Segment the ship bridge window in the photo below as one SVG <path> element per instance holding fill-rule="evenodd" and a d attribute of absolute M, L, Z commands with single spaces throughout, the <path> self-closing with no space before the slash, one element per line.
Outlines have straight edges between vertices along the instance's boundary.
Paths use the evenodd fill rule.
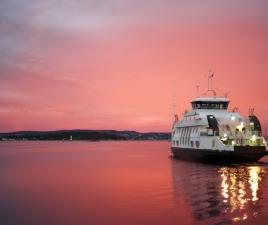
<path fill-rule="evenodd" d="M 192 102 L 192 108 L 195 109 L 219 109 L 226 110 L 228 107 L 229 102 Z"/>

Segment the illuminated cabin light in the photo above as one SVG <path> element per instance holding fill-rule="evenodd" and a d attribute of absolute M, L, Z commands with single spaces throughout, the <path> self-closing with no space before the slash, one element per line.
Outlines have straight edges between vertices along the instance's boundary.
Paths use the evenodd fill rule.
<path fill-rule="evenodd" d="M 254 143 L 256 140 L 256 135 L 254 134 L 251 139 Z"/>
<path fill-rule="evenodd" d="M 236 143 L 233 139 L 232 144 L 233 145 L 237 144 Z"/>
<path fill-rule="evenodd" d="M 234 121 L 235 120 L 235 116 L 231 116 L 231 120 Z"/>
<path fill-rule="evenodd" d="M 227 139 L 227 134 L 225 132 L 223 136 L 221 139 L 222 141 L 226 141 Z"/>
<path fill-rule="evenodd" d="M 242 131 L 242 130 L 244 127 L 244 123 L 242 122 L 241 121 L 240 125 L 237 126 L 237 128 L 241 133 Z"/>

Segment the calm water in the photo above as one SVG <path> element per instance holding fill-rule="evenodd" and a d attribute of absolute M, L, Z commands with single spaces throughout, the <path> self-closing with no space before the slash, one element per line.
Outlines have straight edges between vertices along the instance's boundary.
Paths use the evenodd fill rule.
<path fill-rule="evenodd" d="M 78 225 L 138 225 L 213 224 L 217 225 L 226 224 L 267 224 L 268 216 L 268 158 L 263 158 L 262 163 L 227 166 L 208 165 L 169 159 L 169 142 L 150 141 L 140 142 L 0 142 L 0 224 L 7 225 Z"/>

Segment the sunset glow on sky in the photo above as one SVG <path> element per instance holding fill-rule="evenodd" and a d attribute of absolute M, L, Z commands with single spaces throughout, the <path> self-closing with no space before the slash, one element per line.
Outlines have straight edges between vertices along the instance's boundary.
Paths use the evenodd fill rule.
<path fill-rule="evenodd" d="M 196 86 L 200 84 L 200 93 L 207 89 L 207 74 L 210 67 L 215 73 L 214 86 L 219 94 L 229 93 L 231 107 L 238 106 L 242 114 L 247 114 L 249 108 L 254 106 L 256 114 L 268 130 L 268 1 L 260 0 L 205 0 L 201 1 L 187 0 L 112 0 L 76 0 L 45 1 L 27 0 L 2 0 L 0 6 L 0 81 L 0 131 L 32 130 L 83 129 L 108 129 L 150 131 L 170 131 L 172 117 L 172 101 L 176 98 L 178 114 L 190 107 L 189 103 L 196 94 Z"/>

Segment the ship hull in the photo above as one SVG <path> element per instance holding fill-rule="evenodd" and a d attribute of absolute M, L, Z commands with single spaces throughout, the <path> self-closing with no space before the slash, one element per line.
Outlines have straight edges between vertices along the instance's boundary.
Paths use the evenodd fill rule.
<path fill-rule="evenodd" d="M 171 148 L 173 155 L 174 158 L 193 161 L 201 161 L 213 163 L 228 163 L 251 162 L 255 162 L 257 161 L 264 156 L 268 154 L 265 146 L 235 146 L 234 151 L 223 151 L 204 149 L 197 149 L 185 148 L 173 147 Z"/>

